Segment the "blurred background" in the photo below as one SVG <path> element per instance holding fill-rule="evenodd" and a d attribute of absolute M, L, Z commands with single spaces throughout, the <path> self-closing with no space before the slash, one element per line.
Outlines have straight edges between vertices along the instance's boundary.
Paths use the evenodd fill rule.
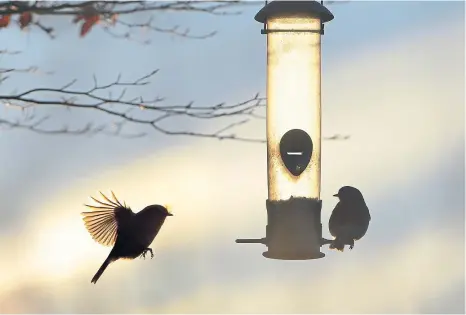
<path fill-rule="evenodd" d="M 463 2 L 351 2 L 329 5 L 336 18 L 326 25 L 322 46 L 323 135 L 346 134 L 352 136 L 346 141 L 322 141 L 322 218 L 324 237 L 329 237 L 327 221 L 337 200 L 331 196 L 342 186 L 351 185 L 360 188 L 373 215 L 367 235 L 350 251 L 341 253 L 322 248 L 327 257 L 313 261 L 279 261 L 262 258 L 263 246 L 234 244 L 237 237 L 265 237 L 267 185 L 265 144 L 184 136 L 168 136 L 138 124 L 125 126 L 129 132 L 147 131 L 146 137 L 47 135 L 17 128 L 0 130 L 0 313 L 465 313 L 464 230 L 464 129 L 465 43 Z M 152 43 L 148 45 L 109 36 L 98 26 L 82 38 L 68 16 L 42 18 L 55 27 L 56 39 L 35 28 L 22 32 L 18 26 L 0 29 L 0 50 L 23 51 L 18 55 L 0 55 L 0 68 L 35 66 L 55 74 L 21 73 L 0 84 L 0 96 L 36 87 L 60 87 L 77 78 L 76 90 L 92 87 L 93 74 L 103 82 L 112 82 L 119 73 L 133 80 L 156 68 L 161 68 L 150 84 L 132 91 L 149 97 L 164 96 L 172 104 L 194 101 L 200 104 L 235 103 L 266 92 L 266 37 L 260 34 L 261 25 L 252 18 L 264 3 L 256 2 L 240 8 L 243 14 L 220 16 L 198 13 L 169 12 L 155 13 L 154 20 L 161 25 L 185 25 L 195 32 L 219 31 L 214 37 L 200 40 L 147 31 L 136 35 Z M 111 250 L 94 242 L 86 230 L 79 214 L 98 191 L 113 191 L 135 211 L 154 203 L 171 203 L 173 213 L 152 245 L 156 257 L 152 260 L 118 261 L 110 266 L 96 286 L 89 281 Z M 53 116 L 49 127 L 109 120 L 99 112 L 46 108 L 42 111 Z M 265 138 L 265 122 L 259 119 L 239 127 L 242 136 Z M 204 120 L 183 124 L 200 132 L 211 129 L 216 121 Z M 0 119 L 18 114 L 0 98 Z M 142 15 L 126 16 L 134 24 Z M 169 124 L 182 124 L 174 118 Z"/>

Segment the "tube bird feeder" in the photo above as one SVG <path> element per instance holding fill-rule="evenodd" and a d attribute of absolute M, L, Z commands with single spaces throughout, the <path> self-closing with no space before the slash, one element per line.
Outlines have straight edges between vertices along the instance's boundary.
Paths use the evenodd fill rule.
<path fill-rule="evenodd" d="M 294 260 L 316 259 L 326 256 L 319 251 L 323 243 L 322 235 L 320 190 L 321 178 L 321 35 L 323 35 L 323 24 L 333 19 L 333 14 L 318 1 L 280 1 L 276 0 L 265 5 L 255 16 L 255 20 L 264 24 L 264 29 L 260 32 L 267 35 L 267 99 L 266 114 L 268 181 L 268 188 L 266 237 L 261 239 L 237 239 L 236 243 L 261 243 L 266 245 L 268 249 L 262 256 L 273 259 Z"/>

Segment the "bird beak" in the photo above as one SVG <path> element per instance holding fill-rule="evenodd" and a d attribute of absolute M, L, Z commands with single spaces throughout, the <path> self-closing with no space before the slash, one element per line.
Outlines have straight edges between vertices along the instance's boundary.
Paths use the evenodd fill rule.
<path fill-rule="evenodd" d="M 170 207 L 171 209 L 170 205 L 164 205 L 164 206 L 167 210 L 168 214 L 167 212 L 167 216 L 173 216 L 173 215 L 170 211 Z"/>
<path fill-rule="evenodd" d="M 335 197 L 339 197 L 338 193 L 336 194 L 332 195 Z"/>

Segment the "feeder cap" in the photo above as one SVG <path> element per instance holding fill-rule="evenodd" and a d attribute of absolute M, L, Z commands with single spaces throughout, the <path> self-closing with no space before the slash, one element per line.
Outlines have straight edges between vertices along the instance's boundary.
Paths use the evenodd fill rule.
<path fill-rule="evenodd" d="M 313 17 L 320 18 L 323 23 L 333 20 L 334 16 L 327 8 L 320 3 L 316 1 L 312 0 L 290 1 L 291 0 L 285 1 L 276 0 L 269 3 L 260 10 L 255 16 L 255 20 L 261 23 L 266 23 L 266 20 L 271 17 Z"/>

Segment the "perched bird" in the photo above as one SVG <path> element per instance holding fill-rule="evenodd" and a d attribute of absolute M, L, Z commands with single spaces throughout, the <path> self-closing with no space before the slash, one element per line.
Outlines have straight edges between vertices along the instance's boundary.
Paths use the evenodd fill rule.
<path fill-rule="evenodd" d="M 140 256 L 145 257 L 148 251 L 151 253 L 151 258 L 155 257 L 152 250 L 149 246 L 157 235 L 167 216 L 173 216 L 168 211 L 166 207 L 159 205 L 151 205 L 146 207 L 138 213 L 134 213 L 126 204 L 122 205 L 112 191 L 113 201 L 106 197 L 104 194 L 100 193 L 105 200 L 105 202 L 100 201 L 92 197 L 91 198 L 101 206 L 84 205 L 94 210 L 90 212 L 83 212 L 85 226 L 95 241 L 105 246 L 113 246 L 113 247 L 107 258 L 90 282 L 96 283 L 109 264 L 119 259 L 134 259 Z"/>
<path fill-rule="evenodd" d="M 366 234 L 371 218 L 369 210 L 361 193 L 358 189 L 350 186 L 345 186 L 339 189 L 338 193 L 332 196 L 338 197 L 339 201 L 335 207 L 329 219 L 329 232 L 336 238 L 330 242 L 329 249 L 336 249 L 340 251 L 344 250 L 345 245 L 350 245 L 349 249 L 353 249 L 355 240 L 359 240 Z"/>

